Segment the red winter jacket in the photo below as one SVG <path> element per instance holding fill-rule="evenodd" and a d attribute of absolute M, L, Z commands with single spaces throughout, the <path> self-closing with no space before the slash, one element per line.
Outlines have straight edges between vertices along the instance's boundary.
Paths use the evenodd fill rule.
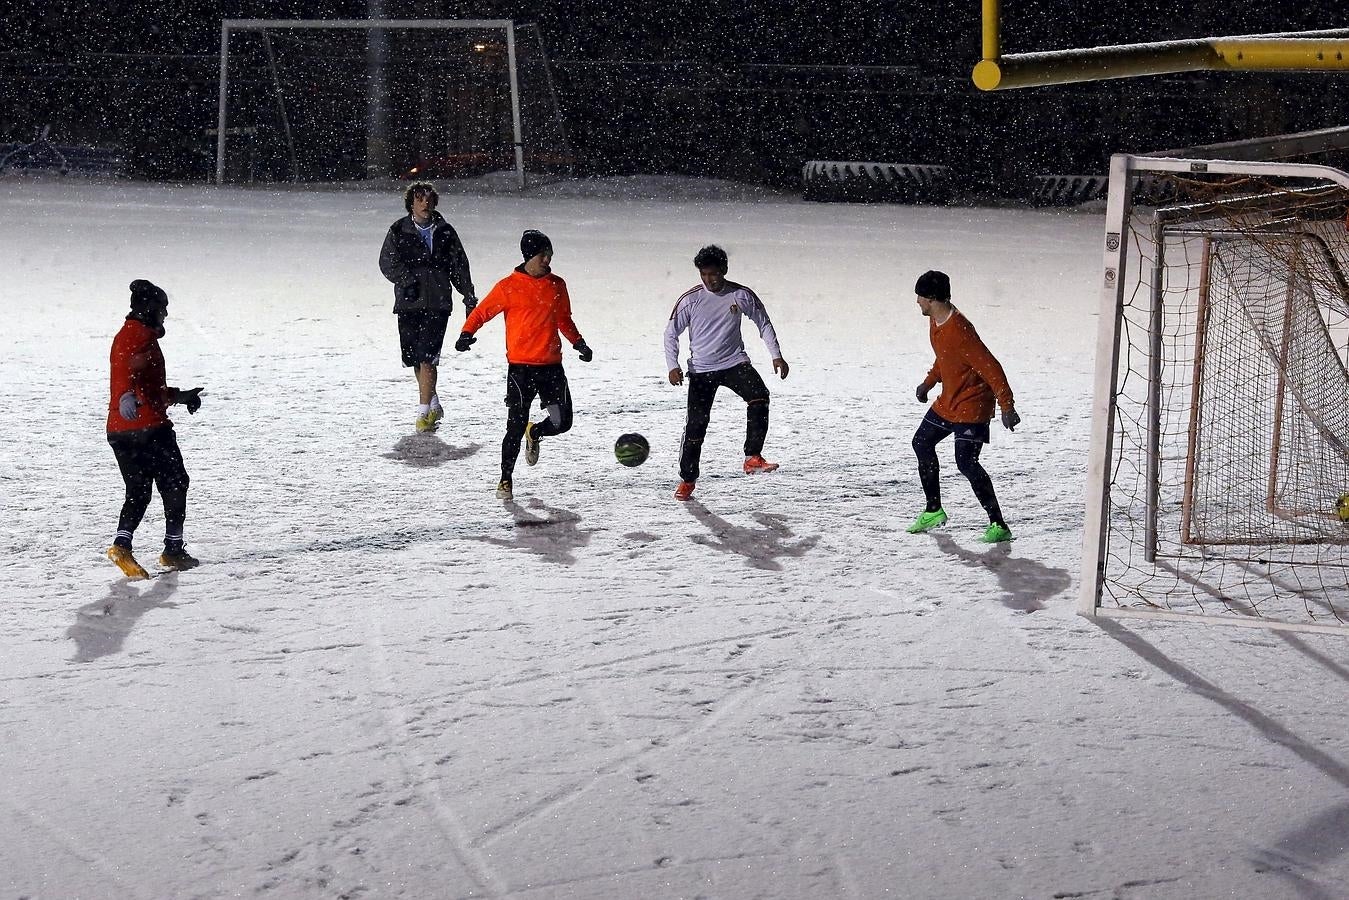
<path fill-rule="evenodd" d="M 167 385 L 164 358 L 159 346 L 157 332 L 137 319 L 128 318 L 114 339 L 110 355 L 110 396 L 106 428 L 109 433 L 133 431 L 163 425 L 170 422 L 166 411 L 170 401 L 171 392 Z M 124 417 L 124 410 L 133 413 L 131 418 Z M 123 399 L 128 393 L 132 396 L 124 403 Z"/>

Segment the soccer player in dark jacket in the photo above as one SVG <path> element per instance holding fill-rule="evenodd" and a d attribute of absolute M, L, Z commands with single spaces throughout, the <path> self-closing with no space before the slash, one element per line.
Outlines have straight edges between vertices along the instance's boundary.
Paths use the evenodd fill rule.
<path fill-rule="evenodd" d="M 150 577 L 132 553 L 133 536 L 144 515 L 152 495 L 152 487 L 158 487 L 165 511 L 165 539 L 159 565 L 171 570 L 191 569 L 199 563 L 185 548 L 183 535 L 189 479 L 167 410 L 170 405 L 182 403 L 193 414 L 200 407 L 202 387 L 185 390 L 167 385 L 164 358 L 158 342 L 165 333 L 168 299 L 163 289 L 143 279 L 131 282 L 130 311 L 113 342 L 110 355 L 110 395 L 106 427 L 107 436 L 125 483 L 125 497 L 115 539 L 107 554 L 128 578 L 139 579 Z"/>
<path fill-rule="evenodd" d="M 435 430 L 444 413 L 437 392 L 438 368 L 443 341 L 452 307 L 453 287 L 462 293 L 466 316 L 477 303 L 467 258 L 458 234 L 437 211 L 438 195 L 430 183 L 415 183 L 406 190 L 403 198 L 408 215 L 396 221 L 386 233 L 379 259 L 380 271 L 394 286 L 394 312 L 397 316 L 402 363 L 414 370 L 420 396 L 414 425 L 419 432 Z"/>

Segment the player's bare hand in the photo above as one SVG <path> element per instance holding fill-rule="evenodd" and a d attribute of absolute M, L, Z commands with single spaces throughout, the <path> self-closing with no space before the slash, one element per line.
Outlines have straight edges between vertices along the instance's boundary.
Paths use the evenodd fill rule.
<path fill-rule="evenodd" d="M 681 385 L 684 379 L 682 370 L 678 368 L 669 370 L 668 377 L 669 382 L 673 385 Z"/>
<path fill-rule="evenodd" d="M 780 379 L 786 379 L 789 372 L 789 365 L 785 359 L 780 357 L 773 360 L 773 370 L 779 375 Z"/>

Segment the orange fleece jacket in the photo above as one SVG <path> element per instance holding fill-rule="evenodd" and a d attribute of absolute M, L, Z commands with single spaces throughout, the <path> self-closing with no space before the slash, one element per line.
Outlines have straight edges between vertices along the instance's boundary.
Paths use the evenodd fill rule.
<path fill-rule="evenodd" d="M 929 390 L 939 382 L 942 386 L 942 392 L 931 407 L 936 414 L 953 423 L 980 423 L 992 421 L 996 402 L 1005 411 L 1014 408 L 1014 398 L 1002 366 L 983 343 L 972 324 L 957 310 L 953 310 L 951 316 L 939 326 L 934 319 L 930 320 L 930 339 L 936 358 L 922 385 Z"/>
<path fill-rule="evenodd" d="M 507 362 L 532 365 L 546 365 L 560 363 L 562 359 L 559 331 L 572 345 L 583 338 L 572 319 L 569 295 L 564 280 L 551 273 L 535 278 L 518 269 L 497 283 L 478 304 L 463 325 L 463 332 L 473 334 L 498 314 L 505 313 Z"/>

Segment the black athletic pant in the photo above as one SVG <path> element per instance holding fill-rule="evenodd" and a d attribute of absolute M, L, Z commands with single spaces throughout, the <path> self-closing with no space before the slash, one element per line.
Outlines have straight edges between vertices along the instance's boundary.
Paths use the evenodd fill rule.
<path fill-rule="evenodd" d="M 731 368 L 712 372 L 689 374 L 688 381 L 687 421 L 681 446 L 680 465 L 680 478 L 685 481 L 696 481 L 700 473 L 699 465 L 702 446 L 710 420 L 711 409 L 718 387 L 726 386 L 747 402 L 747 424 L 744 451 L 746 456 L 760 455 L 767 435 L 769 420 L 769 392 L 762 378 L 749 362 Z"/>
<path fill-rule="evenodd" d="M 157 486 L 164 506 L 166 537 L 181 542 L 185 518 L 189 481 L 172 423 L 150 428 L 126 432 L 110 432 L 107 436 L 125 483 L 125 500 L 119 517 L 117 542 L 130 547 L 132 536 L 142 520 L 152 496 L 152 486 Z"/>
<path fill-rule="evenodd" d="M 534 426 L 533 434 L 538 437 L 558 435 L 571 429 L 573 418 L 573 404 L 566 375 L 561 364 L 533 365 L 512 363 L 508 365 L 506 403 L 508 407 L 507 429 L 502 444 L 501 476 L 503 480 L 511 479 L 533 401 L 537 397 L 548 417 Z"/>
<path fill-rule="evenodd" d="M 936 451 L 937 443 L 955 432 L 955 460 L 958 469 L 968 480 L 978 501 L 985 510 L 991 521 L 1005 524 L 990 477 L 979 461 L 982 446 L 989 441 L 988 423 L 977 424 L 951 423 L 929 410 L 913 437 L 913 447 L 918 460 L 919 476 L 926 497 L 927 511 L 934 511 L 942 507 L 939 477 L 939 463 Z"/>

